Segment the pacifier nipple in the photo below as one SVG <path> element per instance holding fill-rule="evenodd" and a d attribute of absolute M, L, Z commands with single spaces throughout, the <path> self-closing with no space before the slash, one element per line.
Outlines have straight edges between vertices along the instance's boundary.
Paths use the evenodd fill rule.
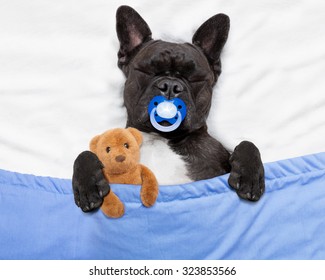
<path fill-rule="evenodd" d="M 168 100 L 163 96 L 155 96 L 149 104 L 148 109 L 151 124 L 158 130 L 164 132 L 170 132 L 176 130 L 184 119 L 186 115 L 186 106 L 184 102 L 180 98 L 176 98 Z M 165 125 L 169 123 L 171 125 Z M 160 124 L 163 123 L 164 125 Z"/>
<path fill-rule="evenodd" d="M 162 118 L 169 119 L 175 117 L 177 113 L 177 109 L 175 105 L 171 102 L 163 102 L 158 105 L 156 111 L 157 109 L 157 114 Z"/>

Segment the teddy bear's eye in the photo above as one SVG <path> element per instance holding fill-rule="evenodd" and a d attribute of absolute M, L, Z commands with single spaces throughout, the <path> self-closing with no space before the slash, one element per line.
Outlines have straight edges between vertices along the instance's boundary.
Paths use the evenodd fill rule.
<path fill-rule="evenodd" d="M 124 147 L 128 149 L 129 149 L 129 144 L 128 143 L 124 143 Z"/>
<path fill-rule="evenodd" d="M 109 153 L 111 149 L 110 147 L 107 147 L 106 150 L 107 153 Z"/>

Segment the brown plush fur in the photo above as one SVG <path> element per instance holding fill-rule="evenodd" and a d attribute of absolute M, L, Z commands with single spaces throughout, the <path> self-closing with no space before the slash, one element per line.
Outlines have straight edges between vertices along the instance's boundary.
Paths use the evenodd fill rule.
<path fill-rule="evenodd" d="M 109 183 L 130 184 L 141 185 L 141 200 L 144 206 L 151 207 L 156 201 L 158 194 L 158 183 L 152 171 L 139 163 L 140 157 L 140 146 L 142 142 L 142 134 L 137 129 L 133 128 L 121 129 L 123 128 L 118 128 L 109 130 L 100 135 L 94 137 L 90 143 L 90 150 L 97 155 L 99 159 L 104 165 L 103 172 L 106 179 Z M 111 191 L 104 199 L 101 209 L 108 216 L 114 218 L 121 217 L 124 213 L 124 205 L 116 195 Z"/>

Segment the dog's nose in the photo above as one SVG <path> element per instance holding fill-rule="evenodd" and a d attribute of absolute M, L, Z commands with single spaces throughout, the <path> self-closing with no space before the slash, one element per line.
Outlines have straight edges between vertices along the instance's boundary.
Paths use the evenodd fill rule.
<path fill-rule="evenodd" d="M 119 156 L 116 156 L 115 160 L 118 162 L 122 162 L 126 159 L 125 156 L 121 155 L 117 155 Z"/>
<path fill-rule="evenodd" d="M 164 79 L 160 81 L 159 82 L 157 86 L 163 94 L 164 95 L 169 98 L 177 96 L 180 93 L 184 90 L 184 88 L 182 84 L 179 81 L 171 79 Z"/>

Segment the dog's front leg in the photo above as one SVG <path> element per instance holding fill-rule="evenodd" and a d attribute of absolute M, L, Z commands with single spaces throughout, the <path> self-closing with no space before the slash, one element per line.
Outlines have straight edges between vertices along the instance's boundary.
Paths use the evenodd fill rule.
<path fill-rule="evenodd" d="M 88 212 L 100 207 L 103 202 L 103 198 L 110 192 L 110 187 L 108 183 L 104 177 L 102 170 L 103 166 L 96 155 L 89 151 L 85 151 L 80 154 L 76 159 L 74 163 L 73 172 L 72 184 L 74 193 L 74 197 L 76 205 L 81 208 L 83 212 Z"/>
<path fill-rule="evenodd" d="M 236 147 L 230 158 L 231 170 L 230 175 L 228 181 L 229 185 L 235 189 L 239 197 L 247 200 L 254 201 L 258 201 L 263 194 L 265 190 L 264 168 L 261 159 L 260 153 L 257 147 L 252 143 L 248 141 L 243 141 Z"/>

